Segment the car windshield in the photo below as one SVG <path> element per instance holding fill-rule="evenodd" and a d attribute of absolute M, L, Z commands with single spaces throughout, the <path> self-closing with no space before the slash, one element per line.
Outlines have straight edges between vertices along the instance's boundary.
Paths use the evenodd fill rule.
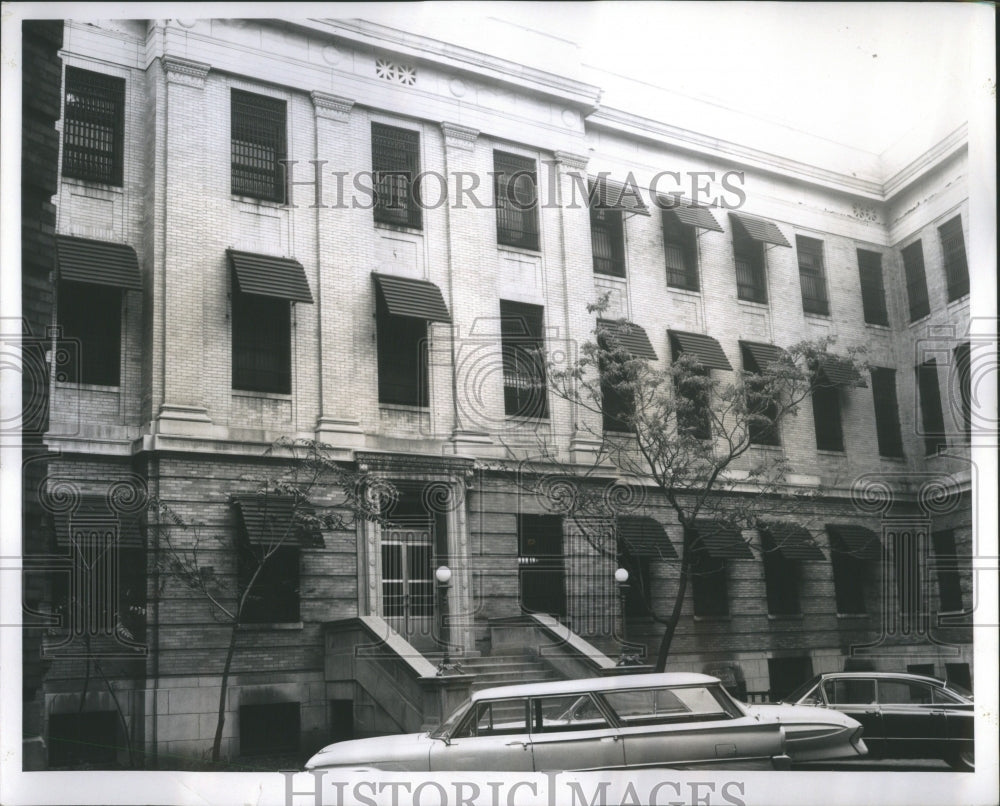
<path fill-rule="evenodd" d="M 456 709 L 447 720 L 429 732 L 429 737 L 437 739 L 446 739 L 451 733 L 468 710 L 470 700 L 466 700 L 460 707 Z"/>
<path fill-rule="evenodd" d="M 955 683 L 949 681 L 945 685 L 945 690 L 954 693 L 971 701 L 973 701 L 974 697 L 973 692 Z"/>
<path fill-rule="evenodd" d="M 803 698 L 811 689 L 817 685 L 820 677 L 815 677 L 795 689 L 780 700 L 780 702 L 794 704 Z"/>

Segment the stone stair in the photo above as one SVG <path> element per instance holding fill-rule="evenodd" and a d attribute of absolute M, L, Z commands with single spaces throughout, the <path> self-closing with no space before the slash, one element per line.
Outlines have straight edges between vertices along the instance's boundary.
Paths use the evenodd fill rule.
<path fill-rule="evenodd" d="M 535 655 L 526 652 L 478 656 L 455 659 L 460 663 L 462 672 L 476 676 L 472 686 L 473 691 L 502 686 L 561 679 L 559 675 Z M 440 656 L 427 656 L 431 662 L 437 664 L 440 660 Z"/>

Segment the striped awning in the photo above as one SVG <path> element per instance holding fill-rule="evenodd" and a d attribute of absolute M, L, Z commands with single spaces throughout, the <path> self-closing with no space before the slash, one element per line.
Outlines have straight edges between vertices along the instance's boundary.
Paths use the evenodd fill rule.
<path fill-rule="evenodd" d="M 860 559 L 871 560 L 881 560 L 882 548 L 881 541 L 875 532 L 867 528 L 855 525 L 832 525 L 828 524 L 826 528 L 831 540 L 831 549 L 838 552 L 850 554 Z"/>
<path fill-rule="evenodd" d="M 678 555 L 661 524 L 651 517 L 622 517 L 617 520 L 617 532 L 619 540 L 634 557 L 649 557 L 670 560 L 678 560 Z"/>
<path fill-rule="evenodd" d="M 115 542 L 120 547 L 139 548 L 145 545 L 139 512 L 122 513 L 114 511 L 109 505 L 105 495 L 81 495 L 75 509 L 70 512 L 60 512 L 52 513 L 57 545 L 61 547 L 80 543 L 86 538 L 96 536 L 105 539 L 107 543 Z"/>
<path fill-rule="evenodd" d="M 227 256 L 234 275 L 235 289 L 240 293 L 271 297 L 298 302 L 314 303 L 303 266 L 295 259 L 278 257 L 227 249 Z"/>
<path fill-rule="evenodd" d="M 720 232 L 724 231 L 709 209 L 703 206 L 695 206 L 686 201 L 673 199 L 668 200 L 661 196 L 660 198 L 663 204 L 663 214 L 673 216 L 680 224 Z"/>
<path fill-rule="evenodd" d="M 744 357 L 744 369 L 748 371 L 762 372 L 767 365 L 781 361 L 786 353 L 780 348 L 771 344 L 743 341 L 739 341 Z M 747 366 L 745 355 L 749 355 L 752 361 L 757 366 L 753 367 Z"/>
<path fill-rule="evenodd" d="M 771 548 L 789 560 L 824 560 L 825 556 L 808 531 L 803 527 L 796 524 L 786 523 L 766 523 L 761 525 L 760 530 L 767 533 L 771 541 Z"/>
<path fill-rule="evenodd" d="M 695 358 L 705 367 L 710 369 L 731 370 L 731 365 L 717 340 L 712 337 L 702 334 L 672 330 L 668 330 L 675 352 L 683 352 Z"/>
<path fill-rule="evenodd" d="M 716 559 L 754 559 L 753 555 L 747 543 L 743 538 L 741 530 L 722 521 L 712 520 L 697 520 L 695 524 L 696 539 L 694 543 L 695 548 L 700 548 Z"/>
<path fill-rule="evenodd" d="M 620 348 L 636 358 L 644 358 L 656 361 L 658 357 L 645 330 L 640 326 L 625 320 L 616 321 L 599 319 L 598 324 L 599 336 L 607 340 L 608 349 L 616 349 Z"/>
<path fill-rule="evenodd" d="M 741 213 L 736 213 L 731 211 L 730 216 L 740 230 L 751 240 L 790 248 L 792 246 L 774 223 L 765 219 L 758 218 Z"/>
<path fill-rule="evenodd" d="M 451 323 L 451 317 L 439 287 L 431 282 L 385 274 L 373 273 L 375 282 L 382 299 L 391 315 L 407 317 L 431 321 Z"/>
<path fill-rule="evenodd" d="M 305 547 L 323 547 L 324 543 L 321 530 L 295 522 L 297 514 L 314 514 L 314 509 L 308 503 L 300 502 L 297 506 L 293 496 L 274 494 L 269 495 L 242 494 L 234 495 L 230 499 L 238 514 L 242 539 L 253 545 L 272 545 L 280 544 Z"/>
<path fill-rule="evenodd" d="M 590 177 L 590 202 L 592 207 L 599 209 L 639 214 L 649 216 L 650 212 L 638 192 L 636 185 L 632 184 L 628 185 L 603 177 Z"/>
<path fill-rule="evenodd" d="M 56 235 L 56 250 L 60 280 L 102 285 L 141 291 L 142 283 L 135 249 L 128 245 L 61 235 Z"/>
<path fill-rule="evenodd" d="M 817 370 L 817 375 L 829 385 L 838 386 L 867 387 L 867 383 L 855 367 L 852 362 L 839 356 L 828 355 L 823 357 Z"/>

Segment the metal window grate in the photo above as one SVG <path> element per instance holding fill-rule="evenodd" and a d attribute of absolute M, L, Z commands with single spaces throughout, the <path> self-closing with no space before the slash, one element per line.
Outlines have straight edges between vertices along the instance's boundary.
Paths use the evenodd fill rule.
<path fill-rule="evenodd" d="M 803 307 L 804 312 L 825 315 L 829 315 L 829 311 L 824 272 L 822 248 L 822 242 L 814 239 L 797 235 L 796 240 Z"/>
<path fill-rule="evenodd" d="M 738 299 L 766 304 L 768 299 L 762 249 L 759 243 L 743 241 L 734 244 Z"/>
<path fill-rule="evenodd" d="M 595 273 L 625 278 L 624 242 L 621 212 L 591 206 L 590 213 L 593 260 L 593 269 Z"/>
<path fill-rule="evenodd" d="M 879 253 L 858 249 L 857 252 L 864 317 L 866 323 L 887 326 L 888 322 L 881 258 Z"/>
<path fill-rule="evenodd" d="M 699 281 L 694 228 L 679 223 L 676 216 L 664 211 L 663 219 L 664 244 L 668 286 L 694 291 L 699 291 Z"/>
<path fill-rule="evenodd" d="M 970 290 L 968 268 L 961 220 L 961 216 L 957 216 L 938 228 L 941 240 L 948 291 L 948 298 L 950 302 L 968 294 Z"/>
<path fill-rule="evenodd" d="M 930 310 L 921 240 L 918 240 L 903 249 L 902 254 L 906 279 L 907 296 L 909 303 L 910 322 L 915 321 L 929 314 Z"/>
<path fill-rule="evenodd" d="M 66 73 L 62 176 L 122 186 L 123 176 L 125 79 L 67 66 Z"/>
<path fill-rule="evenodd" d="M 539 250 L 539 233 L 537 203 L 537 176 L 534 160 L 504 152 L 494 151 L 494 190 L 497 215 L 497 239 L 499 244 Z"/>
<path fill-rule="evenodd" d="M 283 161 L 286 157 L 286 101 L 234 89 L 231 92 L 231 186 L 233 194 L 247 196 L 263 200 L 283 202 L 285 197 Z"/>
<path fill-rule="evenodd" d="M 505 411 L 506 415 L 540 418 L 548 418 L 543 325 L 543 307 L 500 300 Z"/>
<path fill-rule="evenodd" d="M 376 221 L 416 228 L 423 226 L 417 186 L 415 180 L 419 173 L 419 133 L 377 123 L 372 123 L 372 146 L 375 198 L 374 216 Z"/>

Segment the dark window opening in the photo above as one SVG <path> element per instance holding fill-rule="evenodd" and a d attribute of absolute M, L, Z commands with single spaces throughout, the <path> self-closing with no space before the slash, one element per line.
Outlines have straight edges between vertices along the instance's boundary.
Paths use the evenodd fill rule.
<path fill-rule="evenodd" d="M 71 382 L 115 386 L 120 384 L 122 302 L 122 289 L 103 285 L 60 281 L 58 291 L 58 323 L 62 330 L 63 341 L 60 345 L 59 372 L 57 380 Z"/>
<path fill-rule="evenodd" d="M 921 562 L 916 535 L 910 533 L 894 534 L 892 541 L 893 555 L 893 569 L 896 586 L 896 597 L 900 615 L 909 618 L 917 616 L 922 609 Z"/>
<path fill-rule="evenodd" d="M 497 215 L 497 244 L 539 250 L 539 234 L 537 200 L 537 177 L 534 160 L 499 151 L 494 151 L 494 190 Z"/>
<path fill-rule="evenodd" d="M 940 448 L 946 447 L 944 423 L 936 363 L 936 359 L 930 359 L 916 368 L 918 390 L 922 424 L 924 436 L 925 454 L 929 456 L 936 454 Z"/>
<path fill-rule="evenodd" d="M 123 179 L 123 162 L 125 79 L 67 66 L 66 72 L 62 175 L 121 187 Z"/>
<path fill-rule="evenodd" d="M 822 241 L 797 235 L 796 240 L 803 308 L 804 312 L 825 315 L 829 315 L 829 310 L 823 262 L 823 245 Z"/>
<path fill-rule="evenodd" d="M 565 561 L 563 551 L 563 520 L 561 516 L 551 515 L 519 515 L 518 520 L 518 555 L 520 600 L 521 608 L 526 612 L 542 613 L 562 617 L 566 615 Z"/>
<path fill-rule="evenodd" d="M 700 290 L 695 227 L 680 223 L 673 214 L 664 210 L 662 218 L 664 237 L 664 245 L 668 286 L 694 291 Z"/>
<path fill-rule="evenodd" d="M 744 377 L 744 383 L 747 401 L 747 421 L 750 443 L 771 446 L 780 446 L 781 442 L 780 429 L 777 423 L 778 411 L 777 401 L 766 391 L 767 383 L 761 376 L 762 370 L 747 346 L 741 344 L 741 353 L 744 371 L 751 374 Z"/>
<path fill-rule="evenodd" d="M 419 201 L 418 188 L 414 182 L 420 172 L 419 161 L 419 133 L 372 122 L 372 146 L 375 198 L 374 219 L 379 222 L 418 228 L 422 227 L 422 212 Z"/>
<path fill-rule="evenodd" d="M 870 561 L 850 554 L 849 549 L 839 537 L 831 535 L 831 557 L 837 613 L 847 615 L 862 615 L 867 613 L 866 593 L 867 581 L 870 571 Z"/>
<path fill-rule="evenodd" d="M 635 405 L 634 391 L 629 384 L 632 375 L 624 363 L 602 360 L 600 368 L 602 423 L 604 432 L 634 433 L 635 429 L 634 425 Z M 598 335 L 598 342 L 602 350 L 611 350 L 615 349 L 602 337 Z"/>
<path fill-rule="evenodd" d="M 283 162 L 286 158 L 286 101 L 244 91 L 233 89 L 231 93 L 231 193 L 270 201 L 285 202 L 285 175 Z"/>
<path fill-rule="evenodd" d="M 290 302 L 285 299 L 235 292 L 232 297 L 232 384 L 234 389 L 251 391 L 290 394 L 291 390 L 291 325 Z"/>
<path fill-rule="evenodd" d="M 960 399 L 960 405 L 962 420 L 961 426 L 966 439 L 971 439 L 972 427 L 971 355 L 969 343 L 963 343 L 953 350 L 954 363 L 958 376 L 958 391 Z"/>
<path fill-rule="evenodd" d="M 327 738 L 330 743 L 348 740 L 355 738 L 354 727 L 353 700 L 344 699 L 330 699 L 329 704 L 329 713 Z"/>
<path fill-rule="evenodd" d="M 297 701 L 265 704 L 242 705 L 239 711 L 240 733 L 240 755 L 245 756 L 260 755 L 274 753 L 289 753 L 298 752 L 300 748 L 300 705 Z"/>
<path fill-rule="evenodd" d="M 844 452 L 843 432 L 841 418 L 841 407 L 840 392 L 838 387 L 830 385 L 822 385 L 815 387 L 812 393 L 813 410 L 817 450 Z"/>
<path fill-rule="evenodd" d="M 950 684 L 954 684 L 968 691 L 973 691 L 969 663 L 945 663 L 946 675 L 946 681 Z"/>
<path fill-rule="evenodd" d="M 902 250 L 902 255 L 906 279 L 907 295 L 909 306 L 909 316 L 911 323 L 929 314 L 930 310 L 921 241 L 917 240 Z"/>
<path fill-rule="evenodd" d="M 903 449 L 896 389 L 895 370 L 884 368 L 871 368 L 872 387 L 879 454 L 886 457 L 903 457 Z"/>
<path fill-rule="evenodd" d="M 265 560 L 265 553 L 269 550 L 266 545 L 241 542 L 239 554 L 239 590 L 245 590 L 255 572 L 260 569 L 245 603 L 242 615 L 242 622 L 251 624 L 266 623 L 296 623 L 300 620 L 300 551 L 297 546 L 279 545 Z"/>
<path fill-rule="evenodd" d="M 500 300 L 505 413 L 509 416 L 548 418 L 543 321 L 543 308 L 539 306 Z"/>
<path fill-rule="evenodd" d="M 776 549 L 774 538 L 768 530 L 761 530 L 766 591 L 767 595 L 768 613 L 772 615 L 792 615 L 801 613 L 799 589 L 801 573 L 801 566 L 799 561 L 789 559 Z"/>
<path fill-rule="evenodd" d="M 590 218 L 593 260 L 593 272 L 619 277 L 626 277 L 625 261 L 623 215 L 621 211 L 607 209 L 598 205 L 596 201 L 591 203 Z M 593 189 L 591 195 L 592 199 L 594 195 Z"/>
<path fill-rule="evenodd" d="M 796 689 L 800 685 L 813 678 L 813 670 L 811 658 L 807 656 L 794 657 L 768 658 L 768 672 L 770 688 L 770 700 L 779 701 Z"/>
<path fill-rule="evenodd" d="M 624 589 L 624 615 L 628 618 L 643 618 L 651 615 L 648 601 L 651 596 L 651 557 L 634 554 L 624 542 L 620 541 L 618 547 L 619 565 L 628 571 L 629 577 Z"/>
<path fill-rule="evenodd" d="M 947 282 L 948 300 L 950 302 L 969 294 L 970 284 L 961 218 L 957 216 L 938 228 L 944 257 L 944 266 Z"/>
<path fill-rule="evenodd" d="M 885 294 L 881 258 L 881 254 L 864 250 L 858 249 L 857 252 L 864 317 L 865 323 L 887 326 L 889 325 Z"/>
<path fill-rule="evenodd" d="M 68 767 L 84 764 L 107 768 L 115 765 L 118 751 L 126 749 L 120 737 L 120 723 L 116 711 L 86 711 L 82 713 L 50 714 L 48 722 L 49 767 Z"/>
<path fill-rule="evenodd" d="M 379 403 L 427 407 L 429 399 L 428 391 L 427 322 L 424 318 L 391 315 L 379 291 L 377 305 L 377 323 L 378 385 Z"/>
<path fill-rule="evenodd" d="M 703 547 L 696 547 L 692 552 L 692 560 L 689 573 L 691 584 L 694 616 L 725 616 L 729 615 L 728 586 L 725 560 L 714 557 Z"/>
<path fill-rule="evenodd" d="M 932 543 L 935 556 L 940 606 L 940 611 L 951 612 L 964 612 L 964 606 L 961 585 L 960 563 L 957 553 L 953 530 L 944 530 L 932 533 Z"/>
<path fill-rule="evenodd" d="M 768 300 L 767 286 L 763 247 L 761 243 L 736 232 L 733 239 L 738 299 L 766 304 Z"/>

